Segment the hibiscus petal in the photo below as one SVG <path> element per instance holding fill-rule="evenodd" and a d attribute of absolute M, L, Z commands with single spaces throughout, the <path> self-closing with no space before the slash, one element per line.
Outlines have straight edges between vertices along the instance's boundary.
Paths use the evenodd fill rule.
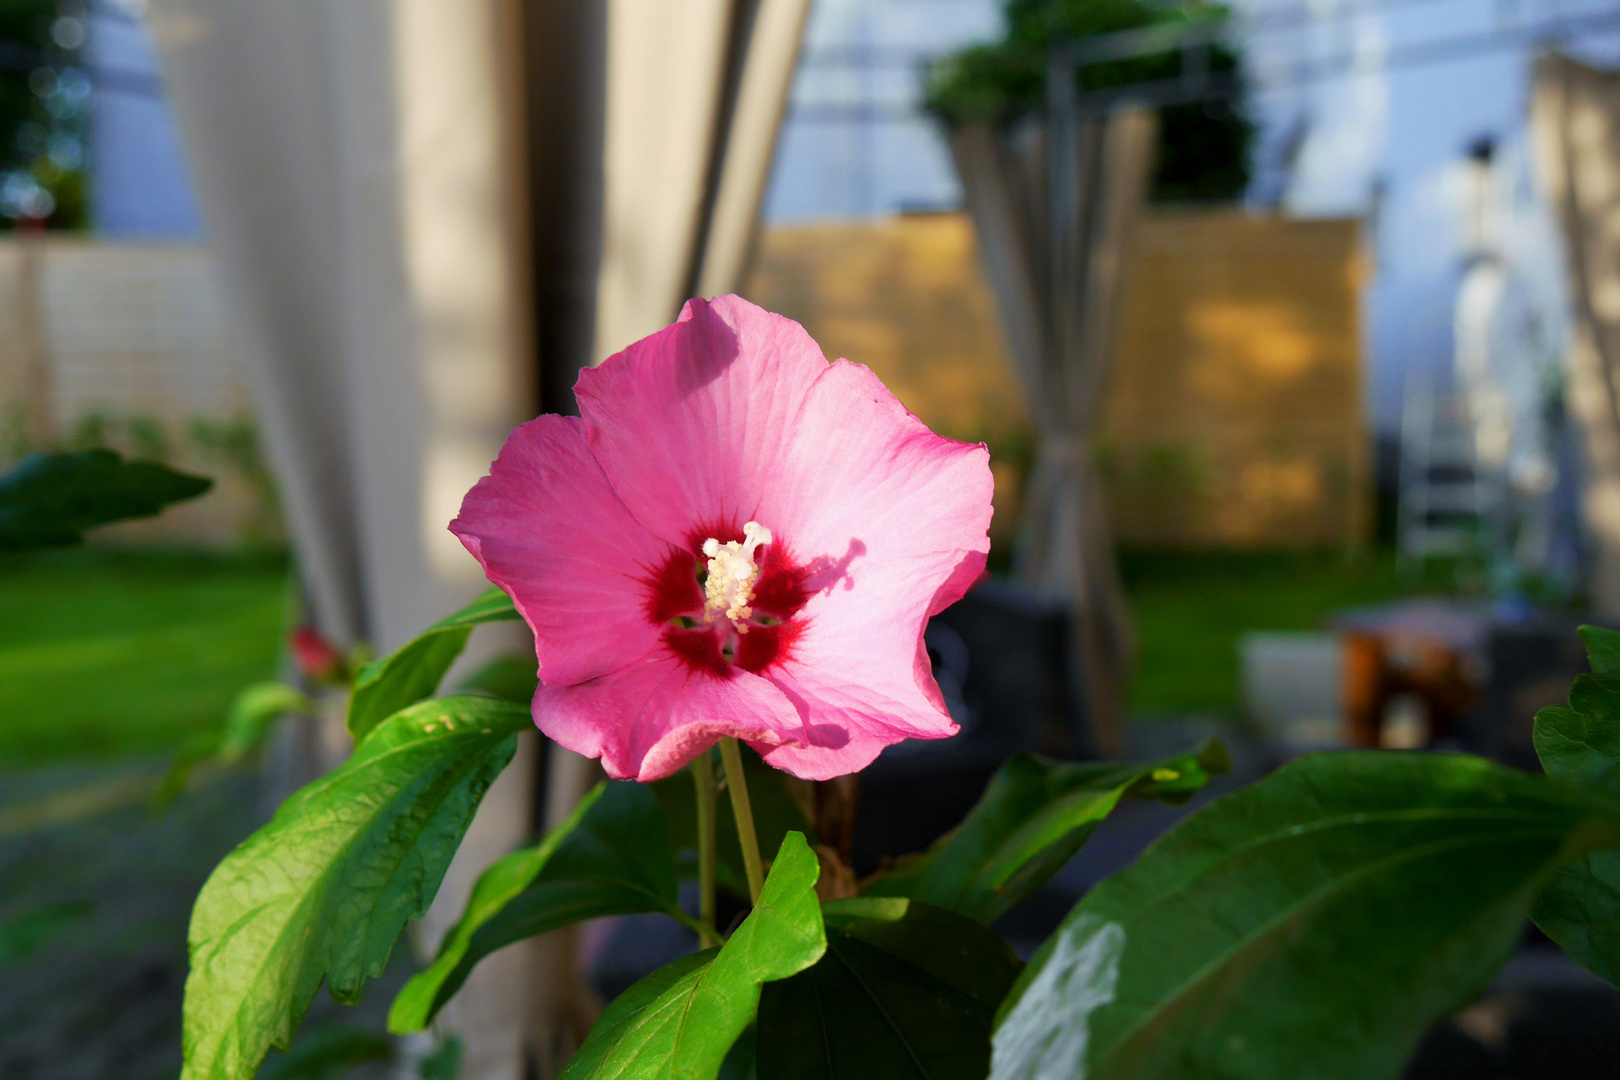
<path fill-rule="evenodd" d="M 599 757 L 609 777 L 647 782 L 669 776 L 726 734 L 766 748 L 803 736 L 799 715 L 783 693 L 767 680 L 732 667 L 723 675 L 697 667 L 661 648 L 623 668 L 587 682 L 569 686 L 541 685 L 532 704 L 540 730 L 563 746 L 590 757 Z"/>
<path fill-rule="evenodd" d="M 767 760 L 798 775 L 822 778 L 862 768 L 885 746 L 906 738 L 941 738 L 956 733 L 931 674 L 921 639 L 928 617 L 959 599 L 983 571 L 993 486 L 986 449 L 937 436 L 907 412 L 867 368 L 839 360 L 811 389 L 778 472 L 780 483 L 759 506 L 758 519 L 787 536 L 810 565 L 809 600 L 796 619 L 802 626 L 783 662 L 765 672 L 794 700 L 811 731 L 843 729 L 849 738 L 842 748 L 826 738 L 769 751 Z"/>
<path fill-rule="evenodd" d="M 806 628 L 785 660 L 764 674 L 791 699 L 805 721 L 804 737 L 777 747 L 756 747 L 768 763 L 805 779 L 820 780 L 861 770 L 887 746 L 909 738 L 941 739 L 958 733 L 935 682 L 922 638 L 930 603 L 904 617 L 917 630 L 904 631 L 839 598 L 837 592 L 815 596 L 805 609 Z M 923 584 L 939 579 L 938 564 L 928 560 L 891 563 L 882 574 L 867 575 L 863 598 L 879 605 L 924 594 Z M 956 600 L 983 570 L 983 554 L 971 552 L 960 561 L 964 572 L 949 573 L 932 598 L 943 607 Z"/>
<path fill-rule="evenodd" d="M 829 366 L 806 395 L 791 435 L 772 471 L 774 482 L 756 510 L 761 523 L 789 538 L 801 557 L 828 559 L 827 567 L 850 571 L 879 559 L 928 552 L 987 552 L 993 486 L 987 448 L 936 435 L 906 409 L 868 368 L 842 359 Z M 959 559 L 952 558 L 943 570 L 953 572 Z"/>
<path fill-rule="evenodd" d="M 489 473 L 466 496 L 459 515 L 449 527 L 483 566 L 489 579 L 509 593 L 534 634 L 541 678 L 554 685 L 584 681 L 622 667 L 657 647 L 662 627 L 647 614 L 654 580 L 673 550 L 641 527 L 616 497 L 589 450 L 583 420 L 545 414 L 513 431 Z"/>
<path fill-rule="evenodd" d="M 829 369 L 824 355 L 800 325 L 733 296 L 687 302 L 678 322 L 581 373 L 574 392 L 588 426 L 592 451 L 625 505 L 649 529 L 674 544 L 691 545 L 691 528 L 748 521 L 775 480 L 773 471 L 786 445 L 795 439 L 794 422 L 813 383 Z"/>

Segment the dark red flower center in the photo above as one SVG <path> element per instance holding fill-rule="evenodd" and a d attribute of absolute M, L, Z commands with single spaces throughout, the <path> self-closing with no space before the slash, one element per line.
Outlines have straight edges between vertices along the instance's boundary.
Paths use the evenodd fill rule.
<path fill-rule="evenodd" d="M 758 535 L 732 522 L 692 530 L 684 549 L 674 550 L 664 564 L 646 579 L 648 590 L 646 613 L 650 621 L 663 626 L 663 641 L 693 668 L 726 678 L 733 667 L 757 674 L 783 659 L 804 627 L 800 612 L 809 596 L 805 587 L 807 572 L 782 536 L 759 529 L 771 539 L 760 544 Z M 753 572 L 749 578 L 738 577 L 730 590 L 709 579 L 717 558 L 719 573 L 740 566 Z"/>

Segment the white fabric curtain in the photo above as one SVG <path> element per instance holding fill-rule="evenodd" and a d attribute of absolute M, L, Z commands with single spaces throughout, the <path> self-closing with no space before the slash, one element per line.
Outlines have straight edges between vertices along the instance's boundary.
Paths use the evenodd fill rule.
<path fill-rule="evenodd" d="M 1567 405 L 1581 429 L 1585 460 L 1583 502 L 1585 522 L 1593 549 L 1589 589 L 1595 609 L 1612 616 L 1620 615 L 1620 233 L 1611 224 L 1620 218 L 1620 72 L 1598 69 L 1566 56 L 1548 53 L 1536 61 L 1531 112 L 1538 182 L 1560 217 L 1565 243 L 1573 327 L 1567 357 Z"/>
<path fill-rule="evenodd" d="M 604 216 L 593 363 L 671 322 L 686 298 L 733 292 L 741 282 L 810 0 L 616 0 L 608 7 Z"/>
<path fill-rule="evenodd" d="M 270 0 L 153 0 L 151 20 L 219 268 L 254 379 L 260 415 L 315 619 L 330 638 L 390 649 L 473 595 L 483 582 L 476 564 L 445 529 L 461 499 L 542 394 L 549 408 L 569 408 L 572 373 L 672 320 L 689 291 L 730 292 L 743 271 L 809 0 Z M 467 1045 L 464 1078 L 518 1080 L 533 1063 L 545 1076 L 574 1048 L 583 1022 L 568 953 L 513 948 L 483 962 L 443 1018 Z M 479 871 L 532 834 L 533 744 L 490 792 L 422 930 L 427 948 L 458 915 Z M 555 754 L 545 816 L 563 812 L 590 776 L 579 760 Z M 515 644 L 485 630 L 475 635 L 472 655 Z"/>
<path fill-rule="evenodd" d="M 1078 122 L 1078 130 L 1057 133 L 1068 161 L 1048 161 L 1050 130 L 1031 124 L 1006 132 L 978 123 L 954 130 L 950 143 L 1012 358 L 1038 434 L 1037 461 L 1025 495 L 1024 524 L 1014 568 L 1024 584 L 1067 601 L 1073 615 L 1074 653 L 1088 722 L 1098 750 L 1110 755 L 1120 753 L 1123 696 L 1131 651 L 1130 621 L 1115 564 L 1101 481 L 1092 457 L 1092 441 L 1108 379 L 1114 315 L 1129 235 L 1144 200 L 1154 146 L 1157 118 L 1149 111 L 1133 108 Z"/>
<path fill-rule="evenodd" d="M 463 494 L 485 470 L 512 426 L 526 418 L 531 376 L 513 226 L 519 173 L 500 61 L 513 10 L 495 0 L 301 0 L 248 4 L 214 0 L 157 0 L 150 14 L 215 255 L 244 348 L 305 585 L 319 628 L 340 643 L 368 640 L 385 652 L 472 597 L 484 585 L 479 567 L 445 529 Z M 468 1077 L 520 1077 L 527 1010 L 524 957 L 517 950 L 481 968 L 445 1019 L 465 1037 Z M 421 932 L 428 948 L 458 914 L 477 872 L 530 833 L 534 738 L 488 796 Z M 472 654 L 523 644 L 481 631 Z"/>

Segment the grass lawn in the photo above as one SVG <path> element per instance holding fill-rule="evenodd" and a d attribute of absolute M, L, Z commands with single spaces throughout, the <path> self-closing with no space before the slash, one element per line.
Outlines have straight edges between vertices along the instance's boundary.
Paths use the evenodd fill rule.
<path fill-rule="evenodd" d="M 1138 662 L 1129 702 L 1134 715 L 1230 713 L 1240 705 L 1239 639 L 1251 630 L 1323 630 L 1331 613 L 1341 608 L 1393 599 L 1414 591 L 1398 578 L 1393 553 L 1379 551 L 1354 558 L 1337 553 L 1126 553 L 1120 560 L 1136 623 Z"/>
<path fill-rule="evenodd" d="M 43 555 L 0 558 L 0 766 L 167 752 L 193 733 L 217 723 L 240 687 L 275 674 L 283 624 L 287 569 L 283 558 L 87 548 Z M 1410 594 L 1397 576 L 1392 555 L 1380 552 L 1355 559 L 1332 553 L 1127 553 L 1121 563 L 1137 623 L 1138 664 L 1131 694 L 1131 711 L 1140 716 L 1229 713 L 1240 704 L 1239 638 L 1250 630 L 1319 630 L 1334 610 Z"/>
<path fill-rule="evenodd" d="M 173 749 L 189 735 L 219 722 L 235 693 L 245 685 L 274 675 L 283 627 L 287 566 L 282 557 L 202 554 L 89 548 L 40 555 L 0 557 L 0 766 L 164 752 Z"/>

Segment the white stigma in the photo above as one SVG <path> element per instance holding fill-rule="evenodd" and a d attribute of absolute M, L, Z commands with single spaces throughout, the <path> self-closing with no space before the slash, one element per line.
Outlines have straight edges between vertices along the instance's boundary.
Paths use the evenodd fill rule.
<path fill-rule="evenodd" d="M 756 522 L 750 521 L 744 525 L 744 542 L 732 541 L 722 544 L 715 538 L 706 539 L 701 549 L 708 558 L 705 588 L 705 620 L 712 621 L 717 613 L 722 613 L 735 624 L 738 634 L 746 633 L 747 628 L 743 621 L 752 615 L 750 604 L 760 570 L 754 559 L 757 548 L 772 541 L 772 531 Z"/>

